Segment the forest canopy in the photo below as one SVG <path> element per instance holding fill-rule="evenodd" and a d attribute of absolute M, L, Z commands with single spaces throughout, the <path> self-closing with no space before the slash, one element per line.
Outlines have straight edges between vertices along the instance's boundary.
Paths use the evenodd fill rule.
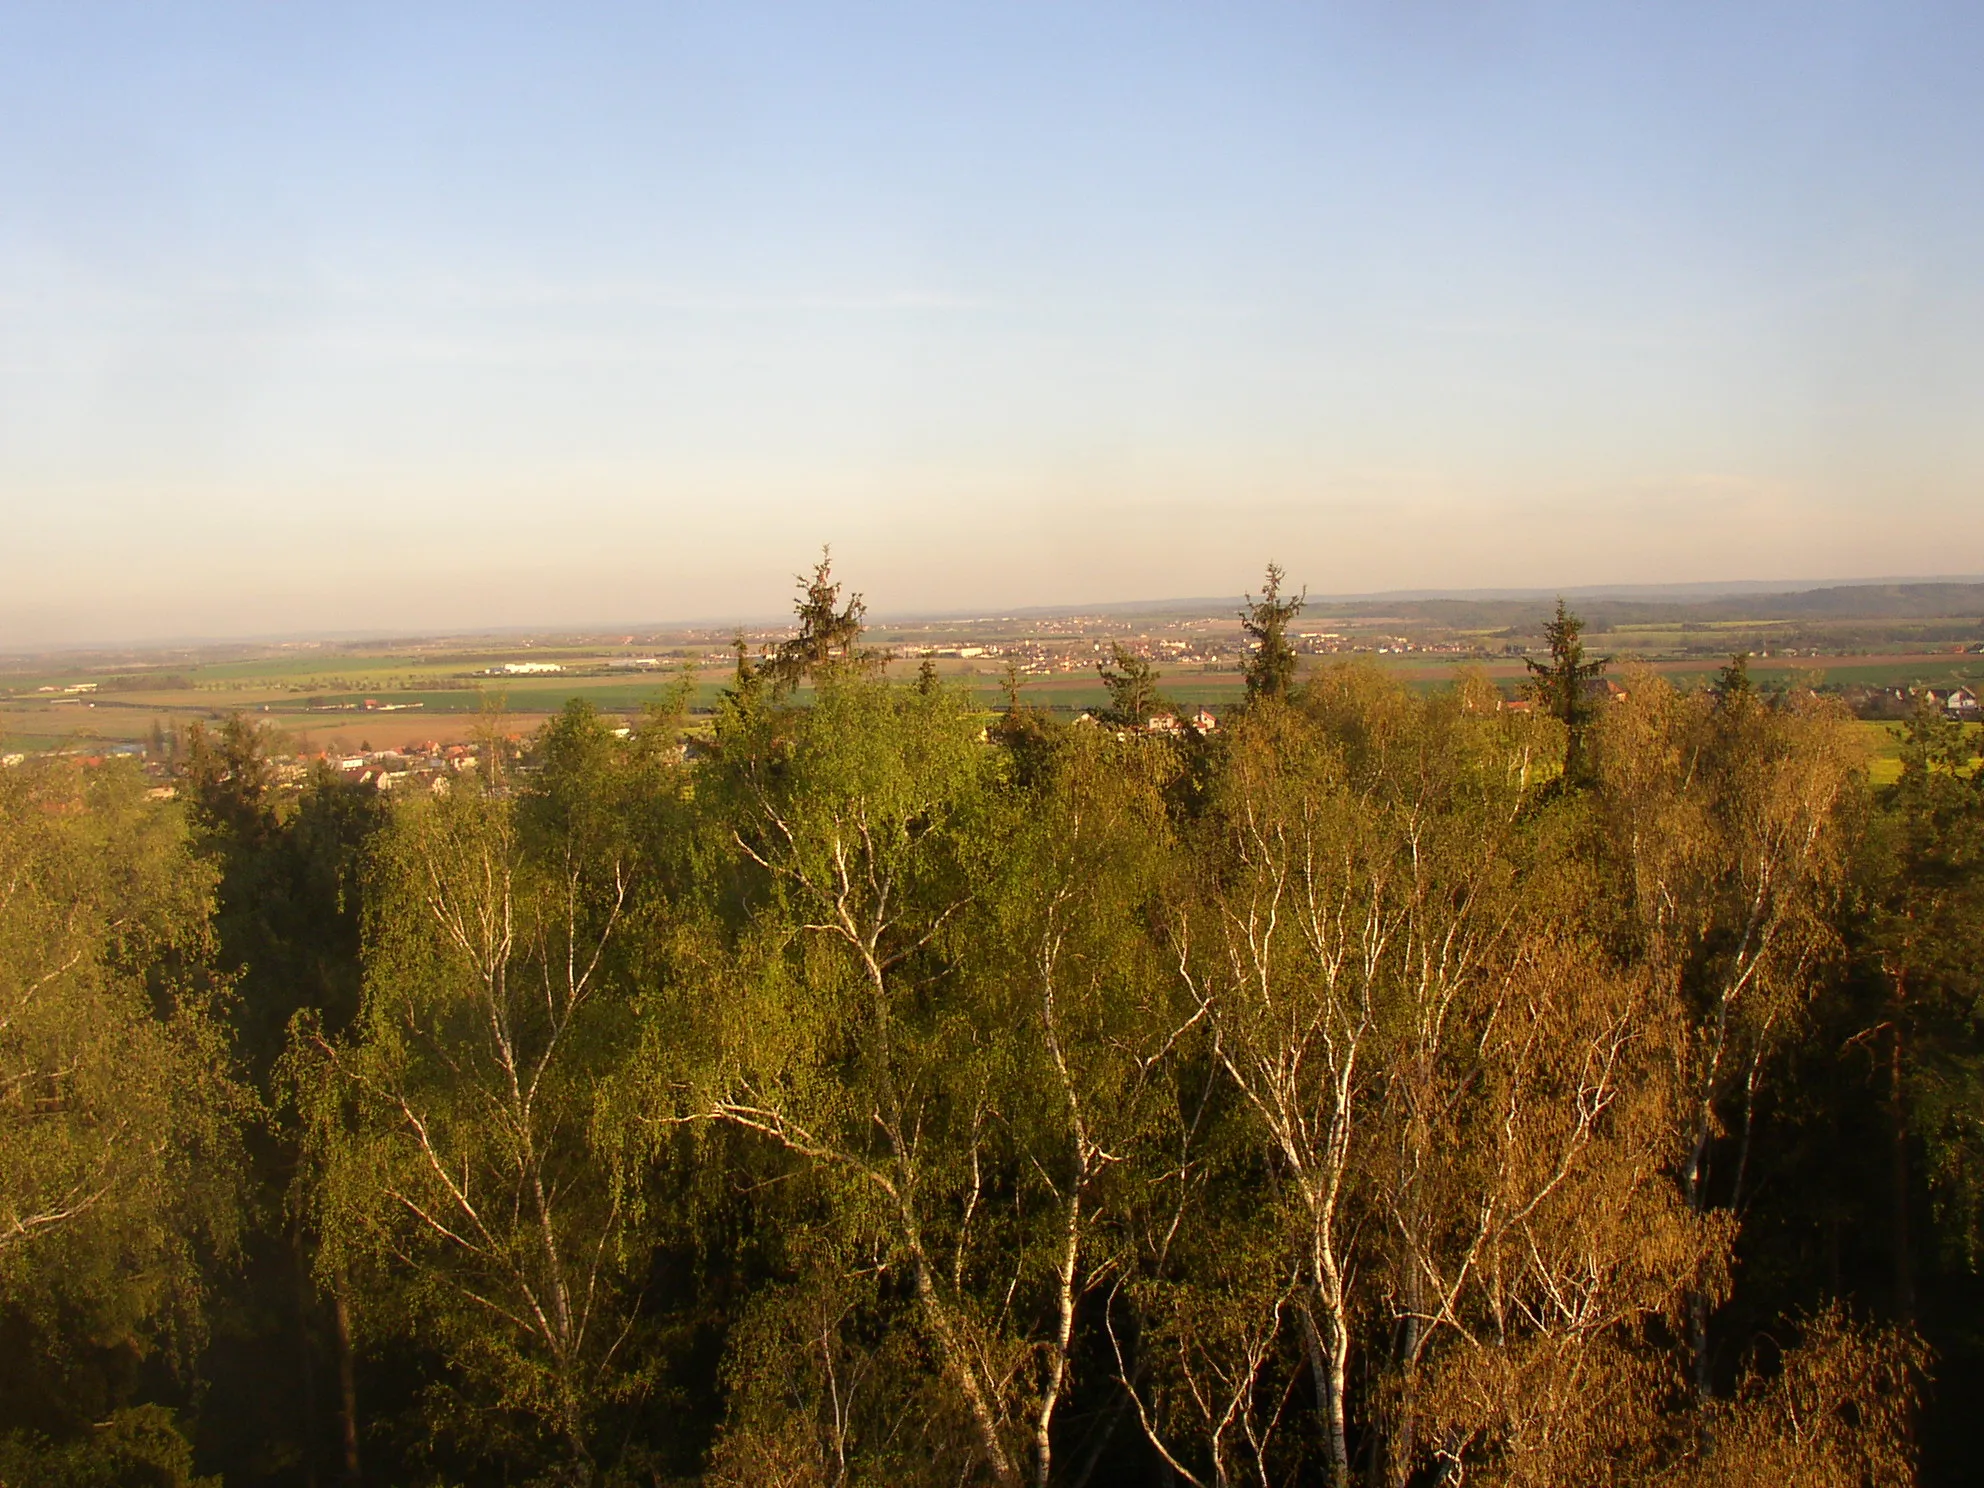
<path fill-rule="evenodd" d="M 1356 663 L 1298 669 L 1283 633 L 1301 605 L 1276 568 L 1243 617 L 1257 644 L 1246 700 L 1205 729 L 1145 728 L 1160 679 L 1136 656 L 1109 660 L 1121 706 L 1079 727 L 1027 707 L 1017 680 L 993 717 L 933 674 L 894 679 L 823 562 L 802 584 L 795 639 L 739 676 L 707 730 L 662 707 L 622 730 L 575 701 L 507 764 L 392 800 L 327 768 L 285 787 L 265 768 L 271 741 L 244 717 L 193 740 L 171 799 L 122 761 L 30 760 L 0 774 L 0 1484 L 768 1484 L 1881 1485 L 1962 1480 L 1962 1399 L 1979 1384 L 1984 1200 L 1984 790 L 1958 726 L 1924 712 L 1907 726 L 1900 782 L 1872 788 L 1844 712 L 1811 690 L 1758 691 L 1738 663 L 1695 692 L 1591 658 L 1561 606 L 1525 710 L 1477 677 L 1422 694 Z"/>

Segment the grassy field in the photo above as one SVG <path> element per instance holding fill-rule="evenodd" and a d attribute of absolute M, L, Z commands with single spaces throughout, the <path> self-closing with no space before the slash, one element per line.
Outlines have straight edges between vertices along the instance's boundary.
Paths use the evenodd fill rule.
<path fill-rule="evenodd" d="M 1899 778 L 1901 770 L 1899 726 L 1893 724 L 1863 721 L 1855 725 L 1867 753 L 1869 778 L 1871 784 L 1880 785 L 1892 784 Z"/>
<path fill-rule="evenodd" d="M 1892 784 L 1900 777 L 1901 726 L 1893 723 L 1861 722 L 1855 725 L 1860 732 L 1868 757 L 1870 781 L 1876 785 Z M 1984 751 L 1984 724 L 1967 726 L 1975 750 Z M 1984 758 L 1973 752 L 1971 763 L 1972 771 L 1984 765 Z"/>
<path fill-rule="evenodd" d="M 526 731 L 578 696 L 607 713 L 630 717 L 666 694 L 678 675 L 679 651 L 651 670 L 622 670 L 633 657 L 658 655 L 656 649 L 614 644 L 499 646 L 480 642 L 363 648 L 295 647 L 279 651 L 150 661 L 148 668 L 162 686 L 147 687 L 145 662 L 135 657 L 121 667 L 100 657 L 61 671 L 44 664 L 0 676 L 0 748 L 24 750 L 144 740 L 156 726 L 169 729 L 243 710 L 322 746 L 466 739 L 483 711 L 500 699 L 511 730 Z M 1984 657 L 1945 650 L 1875 656 L 1757 658 L 1751 675 L 1765 686 L 1801 675 L 1869 686 L 1984 684 Z M 1358 660 L 1382 668 L 1418 690 L 1447 686 L 1466 670 L 1476 670 L 1510 692 L 1526 674 L 1519 657 L 1469 662 L 1445 655 L 1363 653 Z M 1160 665 L 1160 686 L 1179 705 L 1223 707 L 1242 696 L 1241 675 L 1230 666 Z M 1093 670 L 1030 675 L 1024 679 L 1023 697 L 1064 717 L 1104 705 L 1107 693 Z M 969 690 L 988 709 L 1002 701 L 1001 667 L 992 660 L 940 660 L 939 674 Z M 693 707 L 710 708 L 730 678 L 730 661 L 710 644 L 700 651 Z M 1656 660 L 1645 664 L 1683 688 L 1711 679 L 1715 666 L 1698 661 Z M 519 660 L 559 663 L 568 672 L 541 676 L 489 676 L 489 670 Z M 1886 750 L 1884 727 L 1870 724 L 1869 741 Z M 917 663 L 899 658 L 890 671 L 908 677 Z M 1325 658 L 1304 658 L 1305 669 L 1332 664 Z M 95 682 L 90 694 L 61 690 Z"/>

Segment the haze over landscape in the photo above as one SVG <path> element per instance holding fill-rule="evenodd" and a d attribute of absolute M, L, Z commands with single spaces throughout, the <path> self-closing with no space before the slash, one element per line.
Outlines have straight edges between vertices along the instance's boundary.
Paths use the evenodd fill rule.
<path fill-rule="evenodd" d="M 152 639 L 776 615 L 794 562 L 824 540 L 875 603 L 896 614 L 1240 592 L 1270 555 L 1323 593 L 1984 572 L 1984 295 L 1984 113 L 1976 88 L 1984 14 L 1960 4 L 1594 7 L 1416 3 L 1315 8 L 758 6 L 551 13 L 520 7 L 10 7 L 0 17 L 0 640 L 7 648 Z"/>

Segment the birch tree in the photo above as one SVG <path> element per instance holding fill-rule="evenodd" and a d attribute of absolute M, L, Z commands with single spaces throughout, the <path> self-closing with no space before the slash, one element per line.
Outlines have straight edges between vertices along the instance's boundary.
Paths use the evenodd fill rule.
<path fill-rule="evenodd" d="M 491 1446 L 545 1456 L 560 1481 L 593 1482 L 602 1468 L 601 1414 L 652 1386 L 655 1362 L 633 1345 L 644 1255 L 614 1142 L 620 1129 L 596 1105 L 634 1049 L 632 1013 L 615 958 L 632 888 L 626 846 L 607 832 L 611 804 L 545 792 L 519 802 L 463 788 L 398 810 L 377 857 L 363 1005 L 347 1037 L 333 1039 L 304 1027 L 293 1075 L 308 1118 L 326 1277 L 350 1275 L 359 1329 L 377 1344 L 402 1333 L 440 1351 L 462 1382 L 455 1406 Z M 554 747 L 604 749 L 604 731 L 581 714 Z"/>
<path fill-rule="evenodd" d="M 1291 1190 L 1301 1291 L 1272 1297 L 1272 1312 L 1300 1319 L 1313 1379 L 1330 1479 L 1341 1488 L 1351 1472 L 1347 1430 L 1355 1262 L 1352 1246 L 1362 1176 L 1357 1163 L 1372 1071 L 1368 1061 L 1384 1012 L 1384 979 L 1402 932 L 1409 871 L 1376 821 L 1372 803 L 1350 785 L 1341 756 L 1308 721 L 1272 704 L 1257 707 L 1232 740 L 1213 891 L 1202 910 L 1180 919 L 1178 972 L 1212 1028 L 1214 1057 L 1256 1122 L 1274 1169 Z"/>
<path fill-rule="evenodd" d="M 210 970 L 211 876 L 193 859 L 177 808 L 145 799 L 145 780 L 127 766 L 86 767 L 55 761 L 0 771 L 0 1306 L 24 1388 L 0 1401 L 0 1434 L 27 1426 L 38 1434 L 4 1452 L 23 1482 L 47 1475 L 73 1457 L 79 1472 L 144 1435 L 180 1452 L 167 1411 L 125 1419 L 139 1361 L 175 1346 L 182 1361 L 200 1336 L 210 1265 L 233 1257 L 241 1230 L 244 1177 L 240 1130 L 256 1107 L 239 1083 L 213 1005 L 221 990 Z"/>
<path fill-rule="evenodd" d="M 1057 1414 L 1069 1393 L 1078 1314 L 1096 1278 L 1095 1237 L 1107 1211 L 1111 1172 L 1136 1121 L 1138 1085 L 1159 1051 L 1143 1042 L 1147 970 L 1137 961 L 1134 907 L 1151 869 L 1162 811 L 1153 781 L 1137 786 L 1135 748 L 1105 739 L 1074 744 L 1050 783 L 1020 811 L 1002 790 L 967 705 L 952 693 L 845 682 L 827 686 L 806 715 L 767 715 L 757 742 L 725 740 L 733 840 L 763 876 L 738 959 L 707 999 L 718 1019 L 709 1094 L 690 1101 L 687 1114 L 760 1135 L 816 1179 L 836 1248 L 862 1254 L 899 1289 L 930 1368 L 969 1435 L 979 1470 L 999 1484 L 1056 1480 Z"/>
<path fill-rule="evenodd" d="M 1741 1208 L 1749 1191 L 1753 1131 L 1770 1063 L 1818 987 L 1818 974 L 1839 948 L 1833 918 L 1843 884 L 1848 839 L 1845 807 L 1859 761 L 1838 704 L 1798 690 L 1773 704 L 1746 688 L 1684 695 L 1644 671 L 1629 677 L 1627 701 L 1609 706 L 1598 730 L 1598 856 L 1611 872 L 1606 902 L 1616 903 L 1636 958 L 1685 1011 L 1686 1098 L 1679 1111 L 1688 1147 L 1678 1175 L 1685 1201 L 1698 1214 Z M 1704 1292 L 1691 1305 L 1696 1388 L 1706 1394 L 1710 1382 L 1709 1299 Z"/>
<path fill-rule="evenodd" d="M 1446 1316 L 1469 1271 L 1444 1277 L 1421 1242 L 1436 1210 L 1426 1164 L 1455 1139 L 1440 1093 L 1453 1041 L 1470 1027 L 1481 982 L 1510 936 L 1516 862 L 1510 847 L 1530 782 L 1528 725 L 1490 717 L 1470 690 L 1430 709 L 1355 668 L 1325 672 L 1298 709 L 1260 705 L 1231 732 L 1205 853 L 1206 891 L 1178 923 L 1178 970 L 1210 1027 L 1214 1057 L 1257 1130 L 1265 1172 L 1284 1188 L 1299 1290 L 1274 1304 L 1298 1330 L 1315 1393 L 1321 1452 L 1331 1482 L 1352 1479 L 1353 1356 L 1390 1357 L 1389 1456 L 1409 1460 L 1412 1408 L 1400 1382 L 1415 1376 L 1431 1325 Z M 1367 1400 L 1366 1440 L 1381 1423 Z"/>

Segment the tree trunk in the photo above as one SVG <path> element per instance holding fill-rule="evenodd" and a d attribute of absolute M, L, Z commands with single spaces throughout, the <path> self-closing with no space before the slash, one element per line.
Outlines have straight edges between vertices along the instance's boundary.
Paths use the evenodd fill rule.
<path fill-rule="evenodd" d="M 317 1488 L 319 1459 L 323 1446 L 318 1404 L 311 1321 L 314 1301 L 301 1230 L 299 1226 L 292 1232 L 292 1254 L 295 1277 L 295 1292 L 298 1356 L 303 1414 L 303 1466 L 307 1488 Z"/>
<path fill-rule="evenodd" d="M 1897 1321 L 1910 1326 L 1915 1320 L 1916 1304 L 1912 1265 L 1909 1207 L 1910 1189 L 1908 1151 L 1908 1128 L 1904 1086 L 1904 1050 L 1899 1005 L 1891 1029 L 1889 1112 L 1891 1131 L 1892 1222 L 1894 1311 Z M 1897 987 L 1897 1004 L 1902 993 Z"/>
<path fill-rule="evenodd" d="M 1713 1124 L 1711 1093 L 1703 1096 L 1697 1116 L 1695 1137 L 1683 1178 L 1684 1199 L 1690 1211 L 1699 1217 L 1709 1211 L 1706 1170 Z M 1710 1392 L 1710 1375 L 1708 1341 L 1708 1298 L 1701 1290 L 1692 1288 L 1687 1293 L 1688 1322 L 1693 1382 L 1698 1402 L 1707 1402 Z"/>
<path fill-rule="evenodd" d="M 1000 1438 L 993 1407 L 974 1366 L 966 1354 L 947 1309 L 936 1291 L 927 1261 L 919 1254 L 914 1262 L 916 1291 L 926 1320 L 936 1338 L 940 1354 L 959 1389 L 976 1428 L 986 1465 L 1001 1488 L 1020 1488 L 1021 1479 Z"/>
<path fill-rule="evenodd" d="M 352 1488 L 362 1483 L 355 1378 L 355 1361 L 351 1334 L 348 1289 L 341 1275 L 334 1290 L 333 1307 L 337 1334 L 344 1480 Z"/>
<path fill-rule="evenodd" d="M 1404 1488 L 1411 1477 L 1416 1449 L 1417 1417 L 1416 1403 L 1419 1361 L 1425 1342 L 1422 1323 L 1425 1303 L 1425 1279 L 1418 1265 L 1410 1259 L 1409 1249 L 1403 1289 L 1405 1306 L 1398 1333 L 1398 1404 L 1386 1445 L 1389 1455 L 1388 1479 L 1393 1488 Z M 1415 1227 L 1421 1222 L 1415 1214 Z"/>
<path fill-rule="evenodd" d="M 1698 1290 L 1691 1290 L 1688 1295 L 1690 1342 L 1693 1358 L 1693 1378 L 1698 1401 L 1705 1402 L 1710 1398 L 1710 1379 L 1708 1343 L 1708 1303 L 1706 1294 Z"/>
<path fill-rule="evenodd" d="M 1311 1282 L 1312 1303 L 1297 1309 L 1316 1390 L 1318 1410 L 1323 1428 L 1330 1488 L 1348 1488 L 1349 1470 L 1345 1400 L 1347 1385 L 1348 1337 L 1338 1308 L 1333 1306 L 1320 1280 Z M 1315 1315 L 1319 1310 L 1324 1318 L 1320 1327 Z"/>

